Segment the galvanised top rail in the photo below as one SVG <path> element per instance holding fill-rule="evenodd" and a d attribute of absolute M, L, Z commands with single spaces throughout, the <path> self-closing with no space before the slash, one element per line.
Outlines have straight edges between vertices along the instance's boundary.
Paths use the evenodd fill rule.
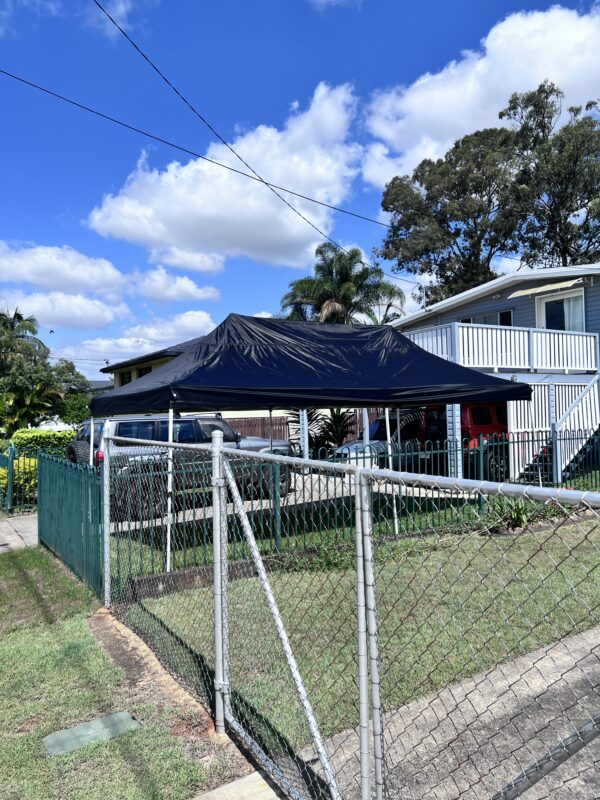
<path fill-rule="evenodd" d="M 373 479 L 401 483 L 408 486 L 437 489 L 458 492 L 478 491 L 488 495 L 501 495 L 509 497 L 535 500 L 543 502 L 554 501 L 571 506 L 584 504 L 592 508 L 600 508 L 600 492 L 550 488 L 527 484 L 501 483 L 396 471 L 360 466 L 353 464 L 285 456 L 226 448 L 222 446 L 223 456 L 247 457 L 252 460 L 259 458 L 261 462 L 285 464 L 301 469 L 315 469 L 355 476 L 365 475 Z M 120 437 L 106 437 L 107 441 L 150 447 L 157 447 L 163 449 L 199 451 L 204 452 L 212 458 L 212 445 L 170 443 Z"/>
<path fill-rule="evenodd" d="M 521 371 L 593 372 L 598 371 L 598 334 L 591 333 L 508 326 L 499 326 L 456 322 L 403 332 L 409 339 L 429 352 L 470 367 L 495 371 L 506 369 Z"/>

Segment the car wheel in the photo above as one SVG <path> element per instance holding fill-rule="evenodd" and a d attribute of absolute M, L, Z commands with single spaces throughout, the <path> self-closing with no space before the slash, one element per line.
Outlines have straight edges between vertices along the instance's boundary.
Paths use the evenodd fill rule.
<path fill-rule="evenodd" d="M 74 447 L 70 445 L 70 446 L 67 447 L 66 454 L 65 453 L 67 460 L 68 460 L 72 463 L 77 463 L 77 455 Z"/>
<path fill-rule="evenodd" d="M 508 461 L 507 452 L 503 449 L 496 449 L 495 451 L 488 453 L 485 466 L 485 476 L 487 480 L 500 483 L 506 481 L 508 474 Z"/>

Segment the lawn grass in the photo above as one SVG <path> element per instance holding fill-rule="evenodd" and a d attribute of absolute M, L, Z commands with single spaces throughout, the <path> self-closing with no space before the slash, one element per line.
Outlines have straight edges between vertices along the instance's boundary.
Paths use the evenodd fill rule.
<path fill-rule="evenodd" d="M 48 625 L 60 620 L 80 614 L 89 614 L 95 606 L 93 593 L 78 581 L 74 580 L 71 574 L 43 548 L 28 548 L 0 554 L 0 636 L 16 628 L 33 624 Z"/>
<path fill-rule="evenodd" d="M 595 523 L 588 523 L 512 536 L 486 536 L 473 534 L 427 535 L 379 543 L 375 558 L 384 710 L 390 711 L 416 698 L 539 647 L 600 623 L 600 534 Z M 328 736 L 358 724 L 357 696 L 355 578 L 353 548 L 337 546 L 301 563 L 285 562 L 269 578 L 323 735 Z M 274 751 L 288 743 L 296 750 L 309 742 L 308 732 L 260 585 L 256 577 L 232 581 L 229 586 L 229 621 L 233 702 Z M 211 603 L 211 589 L 197 589 L 143 601 L 143 606 L 194 652 L 208 657 L 205 627 L 200 623 Z M 130 613 L 142 613 L 137 606 Z M 169 656 L 166 644 L 162 656 Z"/>
<path fill-rule="evenodd" d="M 317 549 L 326 544 L 355 541 L 353 498 L 346 496 L 337 504 L 329 501 L 281 508 L 277 533 L 276 524 L 268 509 L 254 512 L 251 519 L 259 550 L 263 555 Z M 129 578 L 162 574 L 165 570 L 166 519 L 141 526 L 138 522 L 122 524 L 111 538 L 111 571 L 114 598 L 121 598 Z M 476 500 L 455 496 L 442 496 L 436 499 L 407 496 L 402 500 L 397 517 L 399 534 L 415 533 L 476 522 L 481 516 L 481 511 Z M 213 563 L 212 521 L 201 508 L 194 518 L 174 519 L 171 534 L 172 539 L 171 566 L 174 571 Z M 249 551 L 238 520 L 231 511 L 228 518 L 229 536 L 229 560 L 249 558 Z M 376 510 L 375 535 L 386 536 L 394 533 L 393 513 L 389 498 L 384 498 Z"/>
<path fill-rule="evenodd" d="M 132 688 L 93 637 L 87 619 L 96 606 L 92 593 L 76 580 L 46 551 L 38 547 L 0 555 L 0 596 L 2 604 L 0 636 L 0 694 L 3 703 L 0 718 L 0 796 L 9 800 L 102 800 L 117 798 L 127 800 L 184 800 L 227 777 L 229 766 L 215 758 L 201 762 L 202 752 L 189 756 L 183 739 L 171 734 L 181 717 L 181 708 L 157 703 Z M 141 722 L 141 728 L 113 740 L 93 745 L 66 756 L 49 757 L 41 744 L 44 735 L 118 710 L 127 710 Z"/>

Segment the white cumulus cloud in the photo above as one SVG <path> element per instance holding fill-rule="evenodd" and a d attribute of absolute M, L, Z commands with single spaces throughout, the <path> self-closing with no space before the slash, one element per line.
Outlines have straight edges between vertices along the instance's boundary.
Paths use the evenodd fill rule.
<path fill-rule="evenodd" d="M 550 79 L 565 92 L 565 106 L 579 104 L 597 96 L 600 83 L 600 10 L 596 5 L 587 14 L 555 5 L 550 10 L 514 13 L 496 24 L 482 41 L 479 51 L 467 51 L 436 73 L 426 73 L 409 86 L 396 86 L 376 93 L 369 106 L 366 118 L 367 128 L 376 141 L 368 147 L 363 170 L 364 180 L 381 187 L 394 175 L 408 173 L 425 157 L 440 157 L 455 140 L 474 130 L 499 124 L 498 111 L 506 106 L 510 94 L 536 88 L 544 79 Z"/>
<path fill-rule="evenodd" d="M 124 275 L 106 258 L 91 258 L 68 246 L 34 246 L 11 247 L 8 243 L 0 241 L 0 282 L 9 283 L 26 283 L 41 289 L 54 289 L 58 286 L 66 288 L 69 292 L 92 292 L 114 301 L 118 298 L 125 283 Z"/>
<path fill-rule="evenodd" d="M 18 290 L 14 291 L 5 291 L 0 294 L 0 307 L 12 310 L 17 308 L 26 315 L 33 315 L 41 325 L 81 330 L 87 330 L 106 327 L 116 320 L 127 317 L 130 312 L 125 304 L 109 305 L 99 300 L 80 294 L 70 294 L 59 291 L 28 294 Z"/>
<path fill-rule="evenodd" d="M 158 302 L 171 301 L 217 300 L 220 292 L 213 286 L 199 286 L 187 276 L 175 275 L 167 272 L 161 265 L 153 269 L 133 276 L 133 289 L 141 296 Z"/>
<path fill-rule="evenodd" d="M 131 27 L 131 16 L 135 8 L 136 3 L 135 0 L 103 0 L 103 6 L 110 15 L 125 31 Z M 94 5 L 87 10 L 87 20 L 90 26 L 94 27 L 110 39 L 116 39 L 121 35 L 119 31 L 107 17 L 103 14 L 101 10 Z"/>
<path fill-rule="evenodd" d="M 62 10 L 62 3 L 58 0 L 0 0 L 0 36 L 14 31 L 14 18 L 21 10 L 33 12 L 39 15 L 56 16 L 60 14 Z"/>
<path fill-rule="evenodd" d="M 79 360 L 89 360 L 92 364 L 88 370 L 89 374 L 95 374 L 96 369 L 104 363 L 113 363 L 146 354 L 186 340 L 207 334 L 215 328 L 215 323 L 206 311 L 190 311 L 168 318 L 157 318 L 150 322 L 127 327 L 119 337 L 97 337 L 83 340 L 76 345 L 71 345 L 55 351 L 55 356 Z"/>
<path fill-rule="evenodd" d="M 124 332 L 125 337 L 132 337 L 140 339 L 146 339 L 154 343 L 159 347 L 175 344 L 182 341 L 204 335 L 214 328 L 215 324 L 207 312 L 200 310 L 192 310 L 167 318 L 158 318 L 152 321 L 127 328 Z"/>
<path fill-rule="evenodd" d="M 227 257 L 246 257 L 273 265 L 304 266 L 311 263 L 319 235 L 287 207 L 265 186 L 198 159 L 183 164 L 173 161 L 164 170 L 152 169 L 143 157 L 118 193 L 105 197 L 89 216 L 89 225 L 99 234 L 125 240 L 148 248 L 151 262 L 190 269 L 216 271 Z M 233 143 L 242 156 L 267 180 L 329 203 L 338 204 L 345 198 L 358 168 L 363 149 L 348 140 L 349 129 L 355 114 L 355 99 L 350 85 L 332 87 L 322 83 L 316 89 L 307 110 L 293 113 L 281 129 L 263 124 L 237 137 Z M 329 232 L 333 222 L 330 210 L 287 195 L 286 199 L 322 229 Z M 212 144 L 207 151 L 208 157 L 246 170 L 222 144 Z"/>

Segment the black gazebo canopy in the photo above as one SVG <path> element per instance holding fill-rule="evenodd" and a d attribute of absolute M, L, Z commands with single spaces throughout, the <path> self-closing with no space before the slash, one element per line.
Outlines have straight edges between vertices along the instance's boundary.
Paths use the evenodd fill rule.
<path fill-rule="evenodd" d="M 333 325 L 260 318 L 231 314 L 217 328 L 171 362 L 129 384 L 95 398 L 90 402 L 94 417 L 165 411 L 171 407 L 184 411 L 274 409 L 338 407 L 401 407 L 438 403 L 464 403 L 531 399 L 531 386 L 483 374 L 428 353 L 389 326 Z"/>

